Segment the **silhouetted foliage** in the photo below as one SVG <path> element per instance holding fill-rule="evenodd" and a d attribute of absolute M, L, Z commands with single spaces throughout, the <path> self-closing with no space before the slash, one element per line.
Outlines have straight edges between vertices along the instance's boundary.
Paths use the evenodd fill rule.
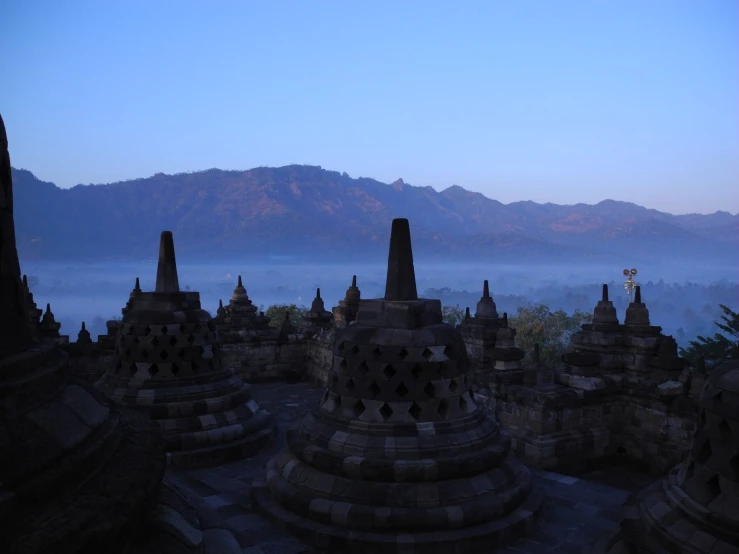
<path fill-rule="evenodd" d="M 712 337 L 698 336 L 696 341 L 690 341 L 687 348 L 680 348 L 680 355 L 686 359 L 689 368 L 695 371 L 704 371 L 709 372 L 726 360 L 739 358 L 739 314 L 721 303 L 719 306 L 723 313 L 721 317 L 723 323 L 716 321 L 715 325 L 730 336 L 727 337 L 720 333 L 715 333 Z"/>
<path fill-rule="evenodd" d="M 465 309 L 460 307 L 459 304 L 453 306 L 449 305 L 442 305 L 442 317 L 444 322 L 454 326 L 464 323 L 465 313 Z"/>
<path fill-rule="evenodd" d="M 290 322 L 297 327 L 302 321 L 302 316 L 307 312 L 308 308 L 304 306 L 298 306 L 295 304 L 276 304 L 271 306 L 266 310 L 265 315 L 271 319 L 269 324 L 270 326 L 280 328 L 285 318 L 285 312 L 290 311 Z"/>
<path fill-rule="evenodd" d="M 565 352 L 569 344 L 570 336 L 579 330 L 581 325 L 592 322 L 592 314 L 576 310 L 571 316 L 562 310 L 551 312 L 548 306 L 543 304 L 538 304 L 532 308 L 524 307 L 519 308 L 516 314 L 509 318 L 509 326 L 515 328 L 517 332 L 516 339 L 517 346 L 525 351 L 525 362 L 531 362 L 535 343 L 540 345 L 540 362 L 551 367 L 561 364 L 561 357 Z"/>

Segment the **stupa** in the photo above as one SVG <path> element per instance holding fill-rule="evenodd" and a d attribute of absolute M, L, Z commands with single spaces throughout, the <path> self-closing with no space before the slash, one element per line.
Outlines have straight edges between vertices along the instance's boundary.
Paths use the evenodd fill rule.
<path fill-rule="evenodd" d="M 670 471 L 668 475 L 630 498 L 624 506 L 620 535 L 612 546 L 611 552 L 627 552 L 650 554 L 684 553 L 697 554 L 739 554 L 739 360 L 731 360 L 713 370 L 705 383 L 699 406 L 699 424 L 687 459 Z"/>
<path fill-rule="evenodd" d="M 278 524 L 323 551 L 347 553 L 419 553 L 486 552 L 514 537 L 531 531 L 544 495 L 532 485 L 530 473 L 519 461 L 509 455 L 509 439 L 492 416 L 480 409 L 470 393 L 471 382 L 465 345 L 458 330 L 442 322 L 441 301 L 417 297 L 409 224 L 406 219 L 395 219 L 392 225 L 385 298 L 361 301 L 355 323 L 338 332 L 333 349 L 333 368 L 319 407 L 296 422 L 287 433 L 287 448 L 268 463 L 265 478 L 252 483 L 252 500 L 261 512 Z"/>
<path fill-rule="evenodd" d="M 146 510 L 157 497 L 165 465 L 165 458 L 156 434 L 145 414 L 111 405 L 99 394 L 67 379 L 67 356 L 55 341 L 35 334 L 29 317 L 28 292 L 22 283 L 15 239 L 11 169 L 5 127 L 0 117 L 0 519 L 0 543 L 3 552 L 8 554 L 94 552 L 117 553 L 124 549 Z"/>
<path fill-rule="evenodd" d="M 324 301 L 321 297 L 320 288 L 317 288 L 315 297 L 312 302 L 311 307 L 303 316 L 303 321 L 304 327 L 313 330 L 328 329 L 333 326 L 333 315 L 325 309 Z"/>
<path fill-rule="evenodd" d="M 199 292 L 180 292 L 172 233 L 165 230 L 161 235 L 159 258 L 155 291 L 132 294 L 129 306 L 121 322 L 111 367 L 95 386 L 116 402 L 145 409 L 162 430 L 170 464 L 181 467 L 209 466 L 252 455 L 272 439 L 275 432 L 274 420 L 252 397 L 251 386 L 221 364 L 215 323 L 207 312 L 201 309 Z"/>
<path fill-rule="evenodd" d="M 360 290 L 357 286 L 357 280 L 356 275 L 353 275 L 351 285 L 346 291 L 344 299 L 340 300 L 337 306 L 333 308 L 334 324 L 335 328 L 344 328 L 355 320 L 359 305 L 361 296 Z"/>

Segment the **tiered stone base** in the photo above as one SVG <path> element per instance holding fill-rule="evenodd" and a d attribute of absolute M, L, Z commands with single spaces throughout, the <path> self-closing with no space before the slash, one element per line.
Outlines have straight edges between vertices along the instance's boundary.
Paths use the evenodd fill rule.
<path fill-rule="evenodd" d="M 174 484 L 165 478 L 155 506 L 147 514 L 141 530 L 126 554 L 160 554 L 164 553 L 191 554 L 240 554 L 242 550 L 238 542 L 223 520 L 195 493 L 180 483 Z"/>
<path fill-rule="evenodd" d="M 4 552 L 13 553 L 108 552 L 113 553 L 121 551 L 157 492 L 164 472 L 165 460 L 161 442 L 146 415 L 132 410 L 122 410 L 109 404 L 102 396 L 77 384 L 66 384 L 57 389 L 57 393 L 42 403 L 0 423 L 0 513 L 2 520 L 0 531 Z M 51 345 L 45 344 L 15 359 L 27 367 L 36 367 L 28 374 L 39 378 L 39 398 L 50 392 L 45 386 L 65 375 L 61 368 L 67 357 Z M 19 400 L 34 388 L 34 379 L 9 380 L 2 385 L 15 389 Z"/>
<path fill-rule="evenodd" d="M 530 472 L 514 458 L 508 456 L 508 437 L 500 434 L 498 424 L 478 411 L 469 416 L 452 421 L 411 424 L 373 424 L 370 432 L 368 424 L 358 421 L 339 427 L 340 420 L 319 412 L 320 416 L 306 414 L 288 433 L 288 448 L 267 464 L 266 480 L 256 480 L 252 487 L 253 502 L 263 514 L 290 532 L 319 548 L 333 552 L 389 553 L 428 553 L 485 552 L 514 538 L 532 532 L 535 516 L 543 501 L 541 490 L 532 488 Z"/>
<path fill-rule="evenodd" d="M 648 487 L 624 504 L 620 535 L 609 546 L 609 554 L 615 554 L 625 548 L 632 552 L 647 552 L 651 554 L 670 554 L 677 552 L 739 554 L 739 528 L 723 524 L 713 519 L 707 509 L 690 498 L 677 483 L 680 465 L 665 478 Z"/>
<path fill-rule="evenodd" d="M 173 466 L 183 468 L 207 467 L 250 456 L 268 444 L 275 437 L 276 429 L 273 416 L 261 408 L 252 397 L 252 387 L 230 372 L 224 371 L 217 374 L 209 374 L 199 379 L 189 379 L 178 386 L 149 389 L 122 388 L 110 390 L 108 394 L 114 400 L 120 403 L 144 408 L 161 428 L 169 462 Z"/>

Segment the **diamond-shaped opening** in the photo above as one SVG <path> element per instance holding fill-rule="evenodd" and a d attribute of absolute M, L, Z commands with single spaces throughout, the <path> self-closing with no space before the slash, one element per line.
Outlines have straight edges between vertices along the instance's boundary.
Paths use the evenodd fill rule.
<path fill-rule="evenodd" d="M 185 357 L 186 353 L 185 349 L 180 349 L 177 354 L 180 359 L 182 359 Z"/>
<path fill-rule="evenodd" d="M 379 411 L 380 415 L 382 416 L 384 421 L 386 421 L 393 415 L 393 411 L 391 407 L 386 403 L 383 403 L 383 404 Z"/>
<path fill-rule="evenodd" d="M 700 415 L 700 423 L 701 427 L 704 427 L 706 425 L 707 421 L 707 419 L 705 409 L 702 409 Z"/>
<path fill-rule="evenodd" d="M 133 340 L 134 344 L 140 344 L 140 340 L 139 337 L 135 337 Z"/>
<path fill-rule="evenodd" d="M 172 374 L 176 376 L 179 372 L 180 370 L 179 366 L 175 363 L 172 363 L 171 366 L 171 370 Z"/>
<path fill-rule="evenodd" d="M 148 368 L 148 372 L 152 378 L 153 377 L 160 371 L 157 365 L 157 364 L 150 364 L 152 365 Z"/>
<path fill-rule="evenodd" d="M 420 418 L 422 411 L 421 407 L 415 402 L 414 401 L 408 411 L 411 416 L 416 420 Z"/>
<path fill-rule="evenodd" d="M 344 358 L 342 358 L 339 365 L 341 366 L 339 367 L 346 368 L 348 365 L 348 363 L 346 359 Z"/>
<path fill-rule="evenodd" d="M 469 389 L 469 395 L 472 401 L 473 399 L 473 402 L 475 398 L 475 394 L 473 390 L 471 389 Z"/>
<path fill-rule="evenodd" d="M 184 334 L 186 332 L 187 328 L 185 324 L 181 324 L 179 327 L 179 332 Z"/>
<path fill-rule="evenodd" d="M 341 396 L 337 396 L 334 402 L 335 410 L 335 411 L 339 411 L 341 408 L 342 402 L 342 398 Z"/>
<path fill-rule="evenodd" d="M 365 411 L 365 407 L 362 401 L 363 400 L 356 400 L 353 405 L 352 407 L 352 411 L 355 417 L 359 418 L 364 412 Z"/>
<path fill-rule="evenodd" d="M 702 446 L 696 456 L 696 460 L 701 464 L 705 464 L 708 459 L 712 454 L 712 450 L 709 439 L 705 438 Z"/>
<path fill-rule="evenodd" d="M 423 357 L 428 360 L 434 355 L 432 351 L 429 349 L 427 348 L 426 347 L 422 353 L 422 355 Z"/>
<path fill-rule="evenodd" d="M 147 360 L 149 356 L 149 352 L 146 350 L 142 350 L 141 353 L 141 359 L 143 360 Z M 131 350 L 127 351 L 130 352 L 130 351 Z"/>
<path fill-rule="evenodd" d="M 362 360 L 359 364 L 357 370 L 363 375 L 367 375 L 365 374 L 369 371 L 369 367 L 366 361 Z"/>
<path fill-rule="evenodd" d="M 147 325 L 143 333 L 144 336 L 148 336 L 151 332 L 151 328 L 148 326 Z"/>
<path fill-rule="evenodd" d="M 350 351 L 353 356 L 357 356 L 359 354 L 360 350 L 358 346 L 356 345 L 354 345 L 351 349 L 351 351 Z"/>
<path fill-rule="evenodd" d="M 168 342 L 171 346 L 175 346 L 177 343 L 177 337 L 173 335 L 172 335 Z"/>
<path fill-rule="evenodd" d="M 381 357 L 382 353 L 381 349 L 378 347 L 376 347 L 373 351 L 372 353 L 375 358 L 375 359 L 379 359 Z"/>
<path fill-rule="evenodd" d="M 398 397 L 403 398 L 410 392 L 409 390 L 403 382 L 402 382 L 396 387 L 395 392 L 398 396 Z"/>
<path fill-rule="evenodd" d="M 381 387 L 374 381 L 373 381 L 368 388 L 368 390 L 373 397 L 373 398 L 377 396 L 381 391 Z"/>
<path fill-rule="evenodd" d="M 130 349 L 126 349 L 126 350 L 124 353 L 124 358 L 126 361 L 130 360 L 131 356 L 131 351 Z"/>
<path fill-rule="evenodd" d="M 333 374 L 331 380 L 331 387 L 335 389 L 338 385 L 338 376 L 335 374 Z"/>
<path fill-rule="evenodd" d="M 456 379 L 451 379 L 449 386 L 449 390 L 453 393 L 459 388 L 459 386 Z"/>
<path fill-rule="evenodd" d="M 161 350 L 160 356 L 159 356 L 162 361 L 166 361 L 166 360 L 169 356 L 169 355 L 164 349 L 162 352 Z"/>
<path fill-rule="evenodd" d="M 192 345 L 195 341 L 195 339 L 194 335 L 190 334 L 187 338 L 187 342 Z"/>
<path fill-rule="evenodd" d="M 428 382 L 426 386 L 424 388 L 424 393 L 430 398 L 434 398 L 436 393 L 436 389 L 435 385 L 431 382 Z"/>
<path fill-rule="evenodd" d="M 165 326 L 162 326 L 161 330 L 161 334 L 166 336 L 168 328 L 165 324 Z"/>
<path fill-rule="evenodd" d="M 345 347 L 345 342 L 343 341 L 339 343 L 338 348 L 339 351 L 343 351 Z"/>
<path fill-rule="evenodd" d="M 731 436 L 731 430 L 729 425 L 726 419 L 722 419 L 718 426 L 718 430 L 722 441 L 729 441 Z"/>
<path fill-rule="evenodd" d="M 160 342 L 158 338 L 154 337 L 151 341 L 151 345 L 154 347 L 158 346 Z"/>
<path fill-rule="evenodd" d="M 409 352 L 404 348 L 400 348 L 402 349 L 398 352 L 398 356 L 399 356 L 401 360 L 406 358 L 409 354 Z"/>
<path fill-rule="evenodd" d="M 467 411 L 467 404 L 468 404 L 464 396 L 460 396 L 459 399 L 459 406 L 462 411 L 465 412 Z"/>
<path fill-rule="evenodd" d="M 447 400 L 448 399 L 442 399 L 440 402 L 437 410 L 442 419 L 446 419 L 449 413 L 449 404 Z"/>
<path fill-rule="evenodd" d="M 383 374 L 385 375 L 387 379 L 392 379 L 395 374 L 397 373 L 393 366 L 391 364 L 387 364 L 383 370 Z"/>
<path fill-rule="evenodd" d="M 707 504 L 709 504 L 718 497 L 721 493 L 719 478 L 717 474 L 715 474 L 706 482 L 705 487 L 708 498 Z"/>
<path fill-rule="evenodd" d="M 346 390 L 350 392 L 354 390 L 355 388 L 355 384 L 352 378 L 349 378 L 345 385 Z"/>
<path fill-rule="evenodd" d="M 423 367 L 419 364 L 415 364 L 411 371 L 411 373 L 415 379 L 420 380 L 422 379 L 423 373 Z"/>
<path fill-rule="evenodd" d="M 116 365 L 116 371 L 120 371 L 122 367 L 122 361 L 120 360 L 119 359 Z"/>
<path fill-rule="evenodd" d="M 444 350 L 444 354 L 448 357 L 450 357 L 453 355 L 454 351 L 453 347 L 449 345 L 447 345 Z"/>

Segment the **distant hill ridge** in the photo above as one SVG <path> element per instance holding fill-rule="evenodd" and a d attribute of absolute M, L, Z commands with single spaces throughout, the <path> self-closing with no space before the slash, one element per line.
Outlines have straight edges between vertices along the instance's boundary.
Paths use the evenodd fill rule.
<path fill-rule="evenodd" d="M 260 167 L 245 171 L 210 170 L 172 175 L 159 173 L 151 177 L 103 185 L 78 185 L 67 190 L 37 179 L 29 170 L 13 169 L 17 235 L 20 255 L 28 259 L 149 259 L 155 257 L 159 233 L 166 228 L 175 233 L 178 254 L 190 258 L 230 258 L 288 256 L 309 260 L 370 257 L 379 260 L 386 250 L 391 219 L 405 216 L 411 220 L 415 252 L 425 259 L 507 261 L 611 260 L 615 257 L 677 259 L 718 259 L 735 254 L 739 241 L 739 216 L 720 211 L 713 214 L 673 215 L 627 202 L 605 200 L 595 205 L 561 205 L 524 201 L 505 204 L 455 185 L 437 193 L 433 188 L 407 185 L 401 178 L 389 185 L 370 178 L 356 178 L 316 166 L 292 165 L 278 168 Z"/>

